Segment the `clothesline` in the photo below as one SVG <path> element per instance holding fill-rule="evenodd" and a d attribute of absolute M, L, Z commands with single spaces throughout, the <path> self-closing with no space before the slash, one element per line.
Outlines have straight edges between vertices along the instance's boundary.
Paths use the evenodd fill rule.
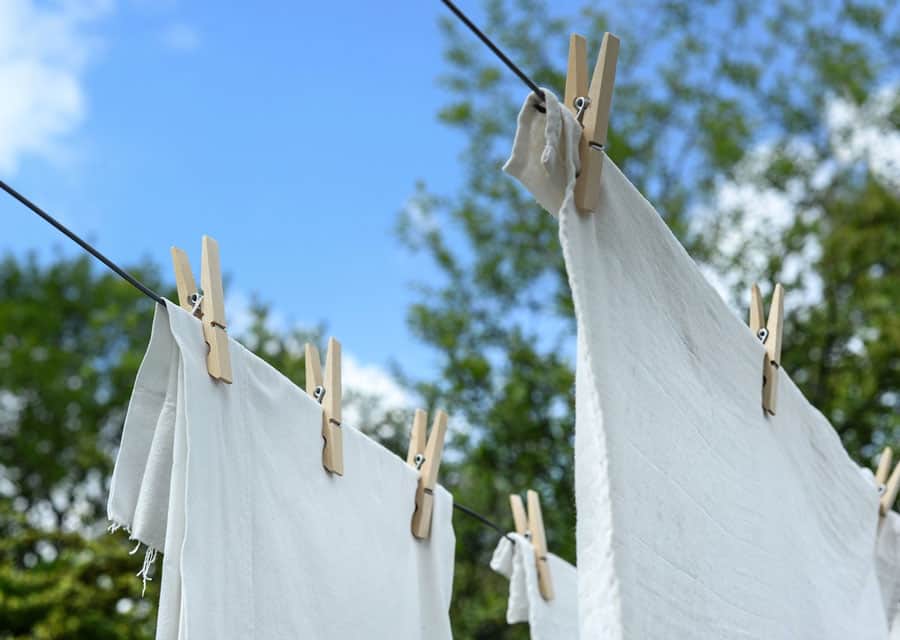
<path fill-rule="evenodd" d="M 542 103 L 546 101 L 543 91 L 514 63 L 450 0 L 441 0 L 456 16 L 461 21 L 516 75 L 520 79 L 525 83 Z"/>
<path fill-rule="evenodd" d="M 163 298 L 158 294 L 142 283 L 129 273 L 117 265 L 98 250 L 77 235 L 52 216 L 43 210 L 26 197 L 14 189 L 4 181 L 0 180 L 0 187 L 15 199 L 42 218 L 77 244 L 83 249 L 133 286 L 146 295 L 160 304 L 164 304 Z"/>
<path fill-rule="evenodd" d="M 55 218 L 4 181 L 0 179 L 0 188 L 77 244 L 88 253 L 141 292 L 158 303 L 165 306 L 165 301 L 162 297 L 114 262 Z M 505 530 L 484 516 L 469 508 L 454 502 L 453 507 L 485 525 L 493 529 L 514 543 L 513 539 L 506 535 Z"/>

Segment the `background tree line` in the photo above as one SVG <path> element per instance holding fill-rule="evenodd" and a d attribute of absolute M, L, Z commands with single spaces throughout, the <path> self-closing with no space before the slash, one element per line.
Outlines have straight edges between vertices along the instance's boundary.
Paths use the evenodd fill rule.
<path fill-rule="evenodd" d="M 775 0 L 768 3 L 662 0 L 605 14 L 587 6 L 575 16 L 559 16 L 542 0 L 487 0 L 482 25 L 539 84 L 562 91 L 569 31 L 587 35 L 593 61 L 603 30 L 614 30 L 623 41 L 613 107 L 609 155 L 653 204 L 734 308 L 744 316 L 750 282 L 783 282 L 788 290 L 783 367 L 836 428 L 853 458 L 868 466 L 883 445 L 900 442 L 900 159 L 896 156 L 900 131 L 900 7 L 878 2 Z M 540 491 L 551 550 L 574 562 L 573 429 L 573 314 L 554 221 L 501 171 L 525 89 L 465 32 L 446 19 L 447 103 L 439 117 L 465 137 L 465 184 L 454 194 L 433 193 L 424 182 L 398 221 L 398 238 L 439 268 L 441 279 L 420 285 L 421 297 L 409 310 L 409 328 L 439 356 L 439 373 L 427 380 L 396 373 L 429 407 L 442 406 L 457 418 L 441 480 L 460 502 L 510 525 L 507 494 L 530 487 Z M 0 264 L 0 638 L 152 638 L 157 582 L 141 600 L 137 561 L 122 537 L 105 537 L 105 502 L 109 476 L 132 383 L 149 335 L 152 302 L 84 258 L 7 256 Z M 486 566 L 498 536 L 475 522 L 456 517 L 458 545 L 452 618 L 457 638 L 525 638 L 528 629 L 505 624 L 506 582 Z M 318 335 L 272 330 L 262 304 L 250 329 L 240 339 L 302 386 L 305 365 L 295 345 Z M 355 398 L 368 431 L 400 454 L 405 451 L 409 414 L 377 412 L 378 398 Z M 166 290 L 160 265 L 143 264 L 133 270 L 156 290 Z"/>

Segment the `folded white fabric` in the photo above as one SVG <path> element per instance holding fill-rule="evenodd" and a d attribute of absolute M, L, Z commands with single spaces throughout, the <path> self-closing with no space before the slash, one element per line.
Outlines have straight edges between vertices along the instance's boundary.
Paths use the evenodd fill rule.
<path fill-rule="evenodd" d="M 437 487 L 430 540 L 418 541 L 409 532 L 418 474 L 399 458 L 349 426 L 343 426 L 345 476 L 333 477 L 322 468 L 321 407 L 282 375 L 234 341 L 230 341 L 234 383 L 229 385 L 214 382 L 206 373 L 206 348 L 198 320 L 172 304 L 157 310 L 150 345 L 139 372 L 112 481 L 108 508 L 110 520 L 129 529 L 132 537 L 164 553 L 157 640 L 181 639 L 410 638 L 450 638 L 449 605 L 451 596 L 455 539 L 451 524 L 452 498 L 442 487 Z"/>
<path fill-rule="evenodd" d="M 877 525 L 877 495 L 857 471 L 829 422 L 805 399 L 784 370 L 779 372 L 777 416 L 765 416 L 761 408 L 762 345 L 717 295 L 656 212 L 608 158 L 604 159 L 602 195 L 596 212 L 580 216 L 573 203 L 579 129 L 572 115 L 547 91 L 546 116 L 535 110 L 531 96 L 521 110 L 512 156 L 507 166 L 559 221 L 559 232 L 577 316 L 578 350 L 576 393 L 576 482 L 579 601 L 582 638 L 797 640 L 885 639 L 888 632 L 873 560 Z"/>
<path fill-rule="evenodd" d="M 540 593 L 533 546 L 526 537 L 511 532 L 499 541 L 490 563 L 491 568 L 510 580 L 507 620 L 509 624 L 528 622 L 530 629 L 530 637 L 534 640 L 573 640 L 578 638 L 577 575 L 575 567 L 553 554 L 548 552 L 548 564 L 554 588 L 554 598 L 549 602 L 544 600 Z"/>

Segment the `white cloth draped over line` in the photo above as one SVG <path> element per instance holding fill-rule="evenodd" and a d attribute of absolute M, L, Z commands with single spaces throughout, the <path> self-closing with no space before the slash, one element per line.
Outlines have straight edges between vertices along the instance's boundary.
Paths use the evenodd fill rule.
<path fill-rule="evenodd" d="M 396 456 L 348 425 L 343 426 L 345 476 L 332 476 L 322 468 L 321 406 L 269 365 L 231 339 L 229 343 L 234 379 L 231 385 L 215 382 L 206 374 L 206 348 L 198 320 L 171 303 L 165 310 L 158 305 L 151 340 L 135 385 L 112 482 L 108 508 L 110 520 L 129 529 L 133 538 L 164 552 L 157 639 L 281 639 L 373 637 L 412 639 L 451 638 L 448 610 L 451 596 L 455 540 L 452 525 L 452 497 L 437 486 L 430 540 L 415 540 L 410 531 L 418 473 Z"/>
<path fill-rule="evenodd" d="M 884 640 L 888 633 L 874 563 L 878 496 L 860 475 L 830 424 L 803 396 L 784 369 L 779 372 L 777 416 L 766 416 L 761 407 L 761 380 L 764 348 L 745 324 L 725 305 L 660 217 L 611 160 L 604 158 L 602 193 L 596 212 L 579 215 L 573 203 L 580 130 L 572 114 L 547 90 L 546 115 L 536 111 L 531 95 L 520 112 L 513 153 L 504 170 L 516 177 L 559 222 L 559 232 L 576 313 L 578 336 L 576 383 L 576 484 L 579 603 L 582 638 L 661 640 L 668 638 L 766 640 Z"/>

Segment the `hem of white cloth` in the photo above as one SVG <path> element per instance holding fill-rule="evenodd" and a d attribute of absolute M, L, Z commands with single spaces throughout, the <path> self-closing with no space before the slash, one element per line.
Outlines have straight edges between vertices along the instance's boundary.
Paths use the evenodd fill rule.
<path fill-rule="evenodd" d="M 129 536 L 129 540 L 136 541 L 136 545 L 129 553 L 129 555 L 135 555 L 140 549 L 142 545 L 146 548 L 143 562 L 140 571 L 134 575 L 141 579 L 142 585 L 141 597 L 144 598 L 148 582 L 153 582 L 152 573 L 155 562 L 160 552 L 154 547 L 145 543 L 133 536 L 130 526 L 116 520 L 112 520 L 106 531 L 111 535 L 123 529 Z"/>

